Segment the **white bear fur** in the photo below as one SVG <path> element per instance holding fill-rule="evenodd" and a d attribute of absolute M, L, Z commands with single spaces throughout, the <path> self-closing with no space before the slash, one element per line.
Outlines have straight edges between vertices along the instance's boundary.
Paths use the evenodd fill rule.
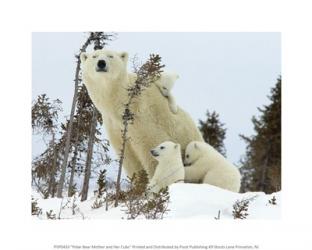
<path fill-rule="evenodd" d="M 135 115 L 134 123 L 129 125 L 128 134 L 129 139 L 126 144 L 124 163 L 124 168 L 128 176 L 132 176 L 136 172 L 145 169 L 150 178 L 153 176 L 157 162 L 150 154 L 150 149 L 165 141 L 173 141 L 181 145 L 182 156 L 187 145 L 190 141 L 203 141 L 202 137 L 197 127 L 189 115 L 179 107 L 176 114 L 173 114 L 168 107 L 168 100 L 161 93 L 155 83 L 151 84 L 133 103 L 131 110 Z M 122 115 L 124 111 L 124 105 L 128 100 L 128 95 L 127 88 L 133 85 L 136 79 L 135 74 L 127 72 L 127 68 L 128 54 L 124 52 L 118 52 L 107 50 L 98 50 L 88 54 L 83 52 L 80 57 L 82 65 L 82 73 L 83 81 L 93 102 L 102 115 L 104 125 L 108 134 L 108 138 L 116 153 L 119 154 L 122 146 L 121 131 L 123 127 Z M 97 63 L 99 59 L 105 60 L 107 65 L 106 72 L 97 72 Z"/>
<path fill-rule="evenodd" d="M 151 150 L 151 154 L 158 162 L 154 175 L 150 181 L 148 188 L 148 190 L 152 192 L 157 193 L 162 189 L 176 182 L 184 182 L 184 167 L 181 155 L 180 145 L 169 141 L 167 141 L 162 143 L 158 146 Z"/>
<path fill-rule="evenodd" d="M 160 90 L 164 97 L 168 98 L 168 102 L 170 110 L 175 114 L 177 113 L 178 109 L 174 96 L 171 93 L 171 91 L 174 85 L 175 81 L 179 78 L 178 74 L 171 72 L 163 72 L 162 74 L 161 72 L 160 80 L 156 82 L 156 84 Z"/>
<path fill-rule="evenodd" d="M 203 142 L 198 141 L 194 141 L 189 144 L 186 149 L 185 156 L 185 180 L 188 182 L 195 182 L 204 183 L 212 185 L 235 192 L 239 192 L 241 179 L 241 176 L 238 169 L 231 163 L 221 154 L 208 144 Z"/>

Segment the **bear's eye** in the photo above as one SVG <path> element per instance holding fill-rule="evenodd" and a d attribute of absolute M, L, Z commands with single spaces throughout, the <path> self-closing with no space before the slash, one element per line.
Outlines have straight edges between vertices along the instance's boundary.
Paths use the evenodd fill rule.
<path fill-rule="evenodd" d="M 92 58 L 97 58 L 97 55 L 93 55 Z"/>
<path fill-rule="evenodd" d="M 186 158 L 189 158 L 189 155 L 187 153 Z"/>
<path fill-rule="evenodd" d="M 165 90 L 167 90 L 167 88 L 165 87 L 161 87 Z"/>
<path fill-rule="evenodd" d="M 114 58 L 114 56 L 112 55 L 108 55 L 109 58 Z"/>
<path fill-rule="evenodd" d="M 160 148 L 161 150 L 165 148 L 166 147 L 162 146 Z"/>

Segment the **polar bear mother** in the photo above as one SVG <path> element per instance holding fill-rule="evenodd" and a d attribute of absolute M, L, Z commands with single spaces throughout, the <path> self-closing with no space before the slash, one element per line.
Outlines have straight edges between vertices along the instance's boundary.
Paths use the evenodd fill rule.
<path fill-rule="evenodd" d="M 163 96 L 155 84 L 151 84 L 135 101 L 130 110 L 135 113 L 135 118 L 134 123 L 129 126 L 128 135 L 131 139 L 126 144 L 124 163 L 124 167 L 128 176 L 132 176 L 136 172 L 145 169 L 150 178 L 153 176 L 157 162 L 150 154 L 150 150 L 165 141 L 172 141 L 181 145 L 182 154 L 190 141 L 203 141 L 202 136 L 191 118 L 185 111 L 178 107 L 177 113 L 173 114 L 170 110 L 168 104 L 168 99 Z M 83 81 L 93 102 L 102 115 L 104 125 L 108 134 L 109 139 L 117 155 L 120 151 L 122 146 L 121 132 L 123 128 L 122 116 L 124 109 L 124 105 L 128 100 L 127 88 L 135 83 L 135 74 L 127 72 L 128 54 L 125 52 L 118 52 L 107 50 L 98 50 L 91 53 L 81 53 L 80 57 L 82 65 Z"/>

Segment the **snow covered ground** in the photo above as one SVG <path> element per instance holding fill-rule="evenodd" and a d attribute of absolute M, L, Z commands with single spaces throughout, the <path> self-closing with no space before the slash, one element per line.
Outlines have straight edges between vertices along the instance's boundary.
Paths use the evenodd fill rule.
<path fill-rule="evenodd" d="M 166 213 L 164 219 L 215 219 L 220 214 L 219 219 L 234 219 L 232 214 L 234 202 L 249 199 L 249 204 L 246 219 L 281 219 L 281 192 L 275 193 L 268 195 L 261 192 L 252 192 L 241 194 L 228 191 L 206 184 L 186 184 L 178 183 L 170 186 L 169 190 L 170 194 L 169 212 Z M 40 219 L 46 219 L 46 213 L 53 209 L 56 218 L 67 219 L 127 219 L 123 206 L 115 208 L 110 206 L 107 212 L 104 206 L 97 209 L 92 209 L 91 207 L 96 197 L 91 197 L 86 201 L 80 202 L 78 198 L 75 202 L 77 205 L 75 214 L 73 215 L 72 210 L 73 198 L 69 199 L 65 198 L 61 199 L 56 198 L 42 199 L 38 193 L 33 192 L 32 197 L 37 200 L 39 206 L 42 210 L 42 215 L 32 217 Z M 273 196 L 276 198 L 276 205 L 271 204 L 268 200 L 272 200 Z M 63 210 L 59 208 L 64 207 Z"/>

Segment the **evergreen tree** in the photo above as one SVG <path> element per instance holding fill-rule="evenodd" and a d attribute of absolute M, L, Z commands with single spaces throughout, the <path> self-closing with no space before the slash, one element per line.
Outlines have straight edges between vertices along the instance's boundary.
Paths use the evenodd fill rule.
<path fill-rule="evenodd" d="M 87 199 L 89 181 L 91 177 L 91 171 L 98 159 L 96 159 L 95 154 L 98 153 L 106 159 L 110 158 L 107 155 L 109 145 L 108 141 L 101 138 L 102 132 L 102 118 L 100 114 L 96 109 L 89 96 L 85 84 L 78 87 L 77 100 L 77 107 L 72 126 L 72 136 L 70 144 L 71 145 L 70 149 L 71 157 L 69 158 L 68 169 L 70 173 L 70 176 L 68 188 L 68 195 L 72 194 L 71 190 L 74 183 L 74 176 L 83 174 L 84 179 L 81 193 L 82 201 Z M 67 124 L 62 126 L 63 134 L 66 132 L 69 121 L 67 121 Z M 102 165 L 111 163 L 109 162 L 104 162 L 100 161 Z M 99 148 L 99 152 L 94 152 L 94 148 Z"/>
<path fill-rule="evenodd" d="M 57 141 L 54 145 L 50 143 L 48 147 L 42 154 L 35 158 L 32 162 L 32 183 L 35 187 L 44 197 L 44 198 L 48 198 L 49 196 L 54 197 L 55 193 L 56 193 L 57 183 L 55 180 L 55 176 L 57 175 L 59 168 L 60 162 L 60 158 L 58 154 L 54 152 L 60 152 L 61 143 Z"/>
<path fill-rule="evenodd" d="M 110 159 L 107 154 L 109 145 L 108 141 L 101 138 L 102 134 L 102 118 L 89 97 L 86 87 L 82 84 L 80 62 L 79 54 L 76 56 L 77 60 L 74 84 L 74 92 L 72 106 L 69 119 L 58 127 L 57 120 L 61 102 L 58 100 L 52 101 L 45 95 L 41 95 L 34 103 L 32 109 L 32 126 L 34 131 L 50 135 L 52 139 L 46 150 L 32 161 L 32 184 L 47 198 L 56 194 L 58 197 L 62 197 L 64 193 L 64 187 L 68 184 L 67 195 L 71 196 L 76 192 L 77 188 L 82 188 L 81 195 L 82 201 L 87 199 L 90 178 L 92 178 L 91 173 L 96 167 L 105 165 L 110 163 Z M 90 32 L 88 38 L 82 46 L 79 52 L 84 52 L 89 46 L 94 45 L 94 49 L 102 49 L 106 42 L 113 39 L 114 35 L 101 32 Z M 81 187 L 80 180 L 76 180 L 83 174 L 83 183 Z"/>
<path fill-rule="evenodd" d="M 74 183 L 69 187 L 68 192 L 68 197 L 71 197 L 75 195 L 77 191 L 77 185 L 78 184 Z"/>
<path fill-rule="evenodd" d="M 127 215 L 127 219 L 135 219 L 139 217 L 139 216 L 143 216 L 147 219 L 163 219 L 165 213 L 169 212 L 168 207 L 170 198 L 169 194 L 168 187 L 161 190 L 157 193 L 150 193 L 150 190 L 147 189 L 149 180 L 148 176 L 145 170 L 141 170 L 133 175 L 132 178 L 128 178 L 128 185 L 127 190 L 123 193 L 124 197 L 123 204 Z"/>
<path fill-rule="evenodd" d="M 73 133 L 73 127 L 76 107 L 78 99 L 78 91 L 81 85 L 82 80 L 81 77 L 81 68 L 80 53 L 85 52 L 90 45 L 93 44 L 95 49 L 102 49 L 106 43 L 108 41 L 112 39 L 113 35 L 102 32 L 90 32 L 88 38 L 82 46 L 78 55 L 76 55 L 77 61 L 75 73 L 74 88 L 74 92 L 70 116 L 67 129 L 66 130 L 65 141 L 64 154 L 58 186 L 57 197 L 60 198 L 63 196 L 63 189 L 65 181 L 66 174 L 66 170 L 68 165 L 68 159 L 70 154 L 71 144 Z M 95 134 L 94 136 L 95 131 L 94 127 L 97 125 L 93 124 L 90 129 L 89 138 L 88 157 L 86 167 L 86 178 L 84 182 L 84 186 L 82 192 L 83 201 L 87 198 L 87 194 L 90 174 L 89 168 L 90 168 L 93 151 L 93 145 Z M 93 104 L 93 113 L 98 117 L 97 110 Z M 93 119 L 93 123 L 97 123 L 96 119 Z"/>
<path fill-rule="evenodd" d="M 211 114 L 208 110 L 206 114 L 207 117 L 205 121 L 199 120 L 199 125 L 200 123 L 199 129 L 201 132 L 206 143 L 210 144 L 213 147 L 220 153 L 225 156 L 226 156 L 226 151 L 224 143 L 224 139 L 226 138 L 226 129 L 224 128 L 224 124 L 220 122 L 219 118 L 219 114 L 217 114 L 214 110 Z"/>
<path fill-rule="evenodd" d="M 98 188 L 96 192 L 96 198 L 94 202 L 91 207 L 92 209 L 96 209 L 102 207 L 104 204 L 105 202 L 106 206 L 106 212 L 108 209 L 108 196 L 107 192 L 105 198 L 104 195 L 107 190 L 106 172 L 105 168 L 104 170 L 100 170 L 100 171 L 97 182 Z"/>
<path fill-rule="evenodd" d="M 105 170 L 100 170 L 100 173 L 97 181 L 98 189 L 98 196 L 102 197 L 102 196 L 106 190 L 107 183 L 106 182 L 106 170 L 104 169 Z"/>
<path fill-rule="evenodd" d="M 37 180 L 33 179 L 33 182 L 37 183 L 37 187 L 41 193 L 43 193 L 46 198 L 51 194 L 52 198 L 54 195 L 56 186 L 55 177 L 57 173 L 58 165 L 58 161 L 59 143 L 57 143 L 56 135 L 58 128 L 58 120 L 59 112 L 62 111 L 61 105 L 61 101 L 57 99 L 52 101 L 48 98 L 46 94 L 42 94 L 37 97 L 32 106 L 32 127 L 34 132 L 42 133 L 44 137 L 47 135 L 51 137 L 47 150 L 34 161 L 33 162 L 33 177 L 36 178 L 42 178 L 46 181 L 47 189 L 41 187 Z"/>
<path fill-rule="evenodd" d="M 39 208 L 37 200 L 35 200 L 32 196 L 31 202 L 32 200 L 31 207 L 32 211 L 32 215 L 36 215 L 38 216 L 42 214 L 42 210 L 43 209 Z"/>
<path fill-rule="evenodd" d="M 85 120 L 85 125 L 87 125 L 85 131 L 87 134 L 88 141 L 87 143 L 86 162 L 84 174 L 84 178 L 83 185 L 81 193 L 81 201 L 83 201 L 87 199 L 89 186 L 89 182 L 91 175 L 91 168 L 93 155 L 94 145 L 95 143 L 100 141 L 96 136 L 96 134 L 101 134 L 100 130 L 98 128 L 98 124 L 99 126 L 102 122 L 100 113 L 99 113 L 86 92 L 86 95 L 91 105 L 90 105 L 89 109 L 86 109 L 86 111 L 90 117 L 92 119 L 89 119 Z M 83 86 L 84 88 L 85 90 L 85 86 Z"/>
<path fill-rule="evenodd" d="M 270 104 L 258 109 L 261 115 L 257 118 L 253 116 L 252 121 L 254 126 L 255 134 L 249 137 L 242 135 L 241 136 L 247 144 L 247 149 L 246 156 L 243 162 L 242 170 L 244 173 L 243 180 L 250 183 L 243 191 L 263 191 L 266 193 L 270 193 L 278 191 L 281 189 L 281 78 L 278 78 L 275 87 L 271 89 L 271 95 L 269 96 Z M 246 173 L 250 175 L 250 178 L 246 177 Z"/>

